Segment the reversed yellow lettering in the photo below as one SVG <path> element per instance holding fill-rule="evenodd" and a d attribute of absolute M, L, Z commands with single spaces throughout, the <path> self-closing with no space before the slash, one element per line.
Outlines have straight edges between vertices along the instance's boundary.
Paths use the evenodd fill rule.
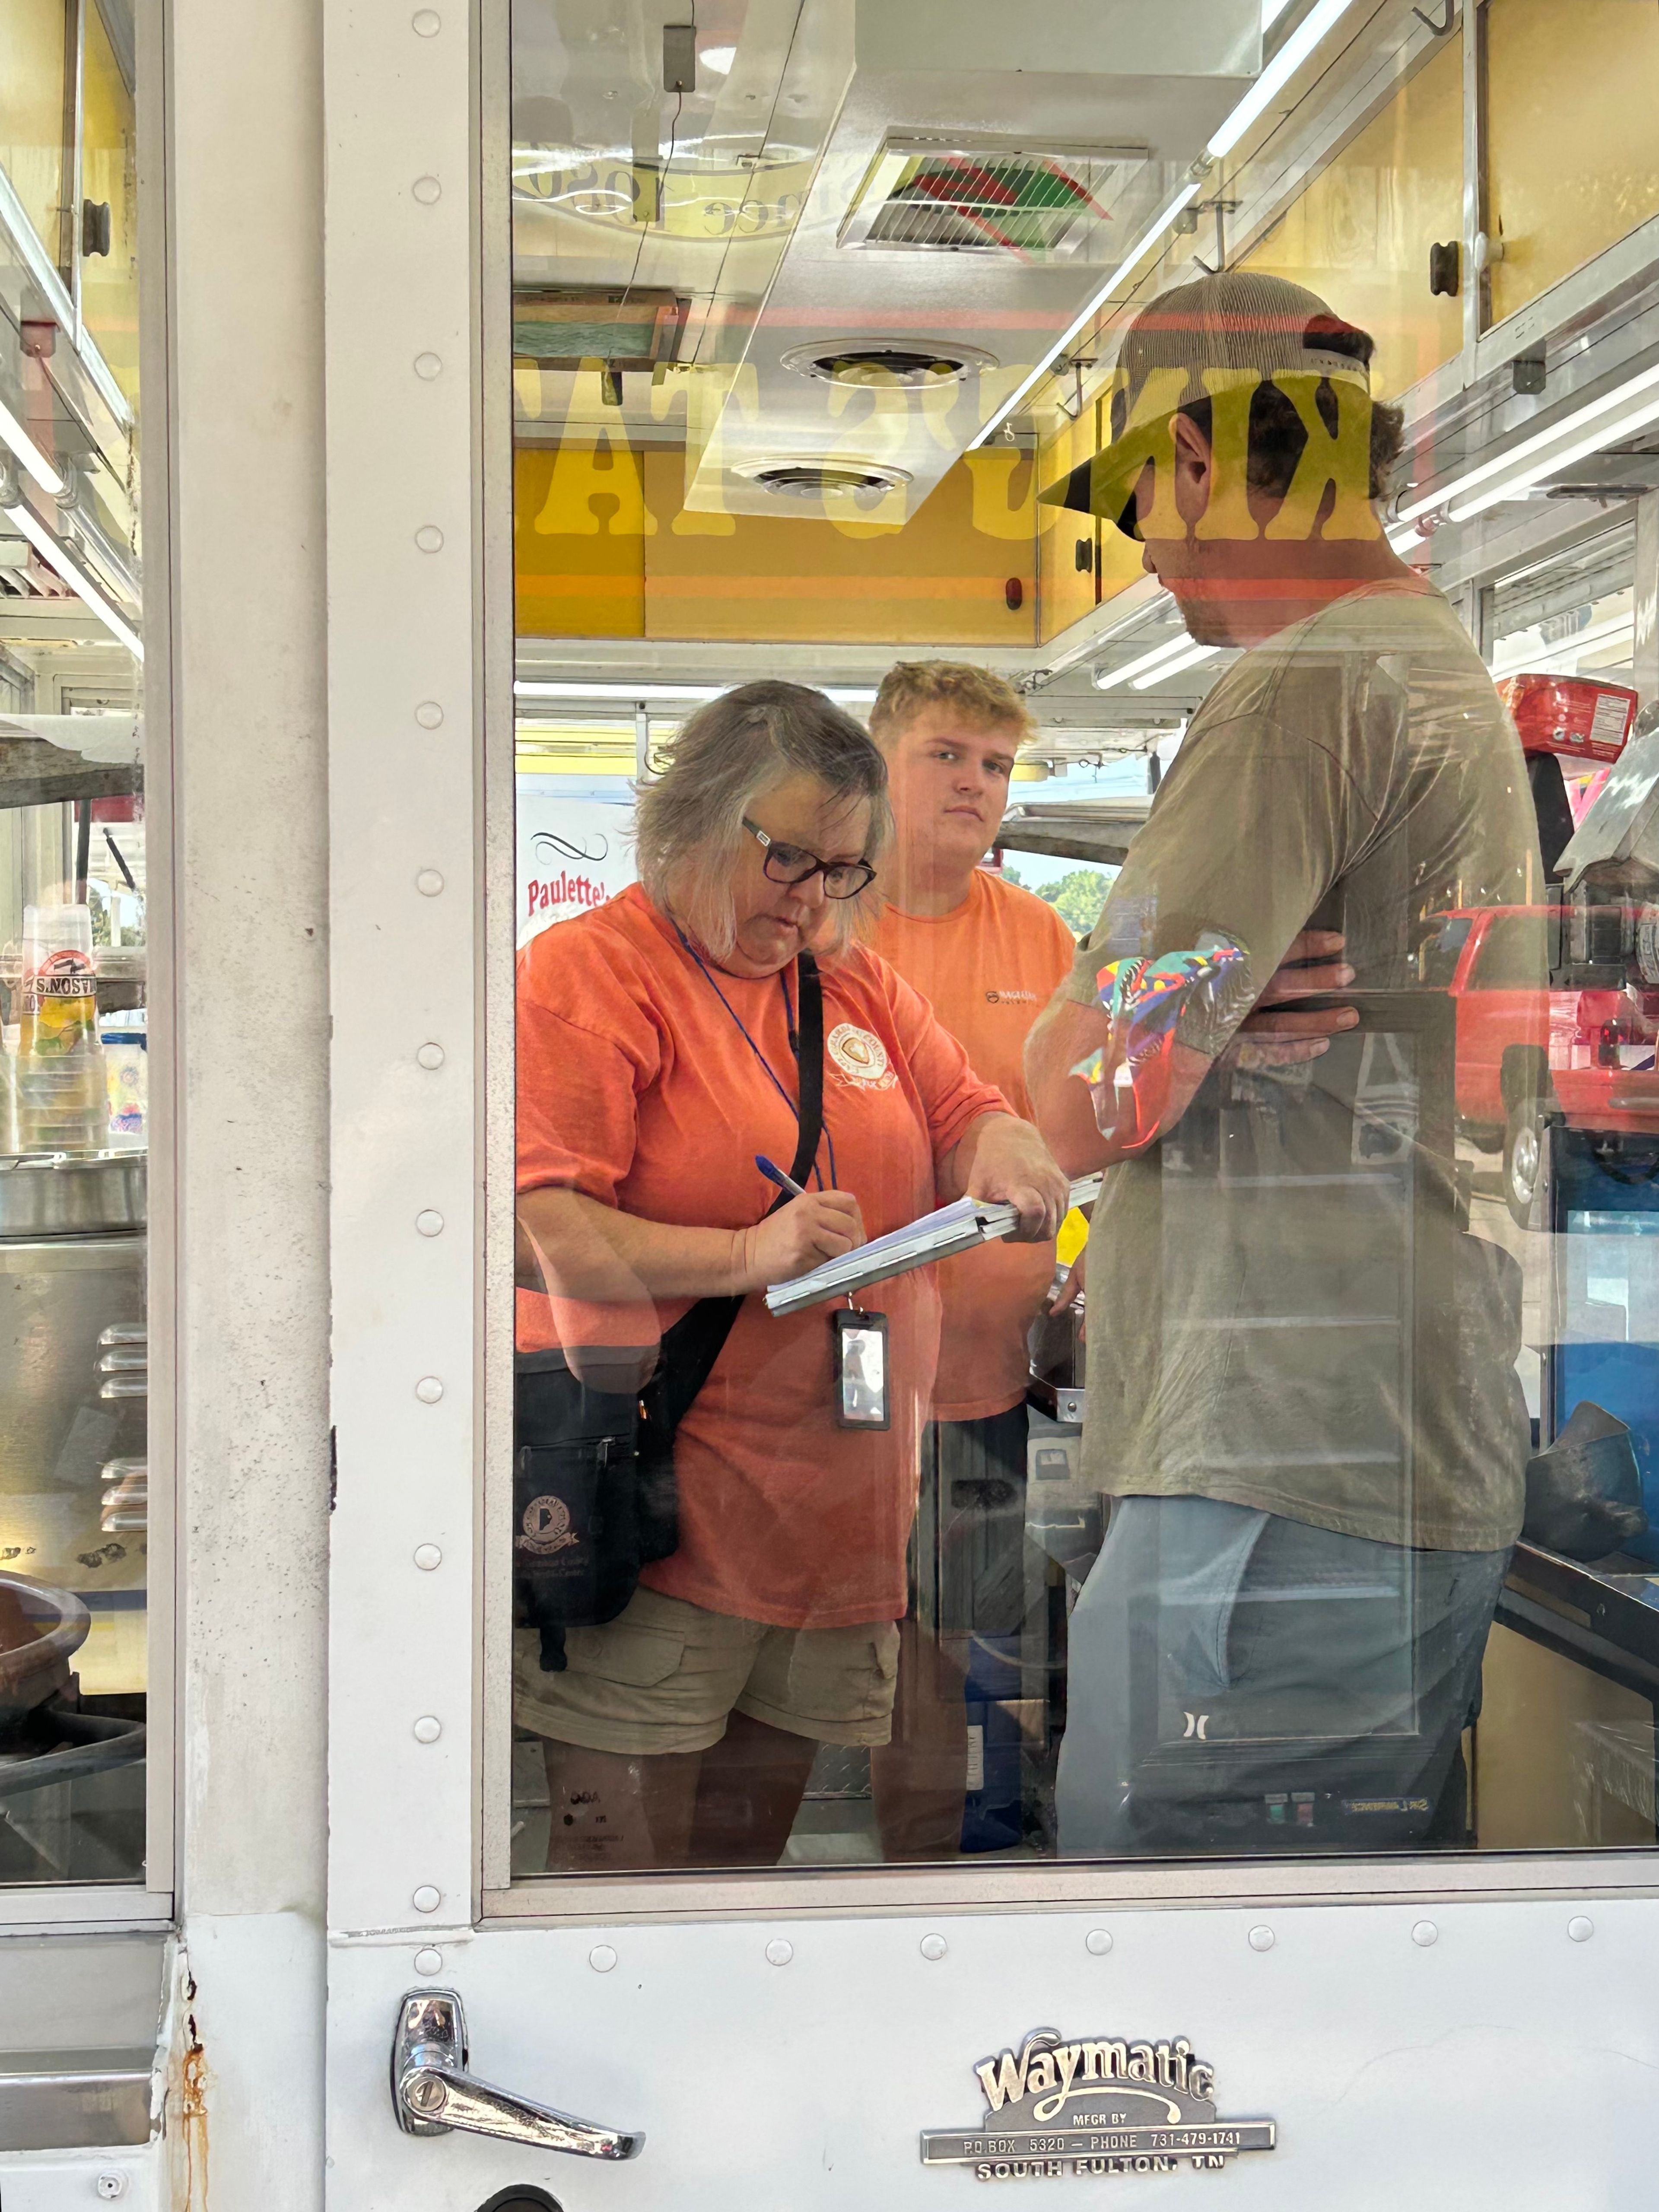
<path fill-rule="evenodd" d="M 1187 393 L 1188 373 L 1181 368 L 1153 371 L 1147 378 L 1121 437 L 1095 459 L 1090 482 L 1092 510 L 1115 520 L 1133 497 L 1146 465 L 1154 468 L 1154 498 L 1140 526 L 1143 538 L 1181 538 L 1187 532 L 1175 497 L 1175 417 Z"/>
<path fill-rule="evenodd" d="M 971 481 L 971 524 L 975 532 L 995 540 L 1026 542 L 1031 538 L 1034 521 L 1032 492 L 1035 473 L 1030 467 L 1027 457 L 1013 447 L 1005 447 L 972 450 L 963 456 Z M 1016 473 L 1024 469 L 1022 490 L 1014 495 Z M 1058 521 L 1061 510 L 1049 510 L 1053 520 Z"/>
<path fill-rule="evenodd" d="M 657 524 L 645 508 L 640 460 L 623 441 L 602 432 L 595 441 L 562 441 L 555 450 L 547 495 L 532 526 L 539 535 L 627 536 L 655 535 Z"/>
<path fill-rule="evenodd" d="M 1331 380 L 1336 404 L 1338 426 L 1334 435 L 1327 428 L 1316 401 L 1321 378 L 1301 373 L 1276 374 L 1273 380 L 1294 407 L 1307 433 L 1307 443 L 1281 506 L 1265 530 L 1266 538 L 1273 540 L 1311 538 L 1328 487 L 1334 487 L 1335 497 L 1321 533 L 1325 540 L 1375 539 L 1382 528 L 1370 499 L 1371 400 L 1361 386 L 1344 378 Z"/>
<path fill-rule="evenodd" d="M 1248 495 L 1249 440 L 1251 405 L 1261 379 L 1253 370 L 1206 370 L 1203 381 L 1212 404 L 1212 479 L 1207 505 L 1194 532 L 1198 539 L 1251 540 L 1261 534 L 1250 509 Z"/>

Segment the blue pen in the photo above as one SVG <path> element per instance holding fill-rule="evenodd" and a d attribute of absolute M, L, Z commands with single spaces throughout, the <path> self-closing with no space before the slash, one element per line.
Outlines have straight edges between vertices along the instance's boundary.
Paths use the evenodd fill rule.
<path fill-rule="evenodd" d="M 792 1197 L 800 1197 L 808 1194 L 804 1188 L 768 1158 L 763 1155 L 756 1155 L 755 1165 L 764 1176 Z"/>

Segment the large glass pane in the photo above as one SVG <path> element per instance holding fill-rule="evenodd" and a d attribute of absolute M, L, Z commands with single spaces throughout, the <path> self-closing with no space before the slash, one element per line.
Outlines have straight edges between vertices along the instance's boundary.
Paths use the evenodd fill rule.
<path fill-rule="evenodd" d="M 1176 38 L 1167 11 L 1100 3 L 994 22 L 985 10 L 708 8 L 682 33 L 626 0 L 515 10 L 514 359 L 518 614 L 515 1440 L 511 1512 L 514 1875 L 958 1859 L 1420 1852 L 1653 1841 L 1657 1346 L 1648 1235 L 1659 1184 L 1659 883 L 1648 631 L 1659 311 L 1636 281 L 1494 374 L 1463 353 L 1465 149 L 1484 143 L 1463 42 L 1431 11 L 1216 5 Z"/>
<path fill-rule="evenodd" d="M 73 109 L 73 17 L 66 0 L 13 0 L 0 14 L 0 165 L 19 212 L 49 263 L 60 262 L 65 155 Z"/>
<path fill-rule="evenodd" d="M 0 291 L 0 1884 L 137 1881 L 143 1873 L 149 1610 L 147 1392 L 148 924 L 142 725 L 138 433 L 104 366 L 36 289 Z M 128 305 L 98 333 L 124 374 L 137 368 L 131 94 L 123 82 L 125 183 L 88 174 L 88 187 L 116 200 Z M 106 112 L 112 51 L 95 9 L 87 9 L 88 147 L 114 143 L 93 118 Z M 0 224 L 0 252 L 21 267 L 25 241 Z"/>
<path fill-rule="evenodd" d="M 102 9 L 95 1 L 86 8 L 83 56 L 82 187 L 86 214 L 81 266 L 82 309 L 86 325 L 126 398 L 136 403 L 138 372 L 137 149 L 130 23 L 118 0 L 107 0 L 111 17 L 125 44 L 118 48 Z"/>

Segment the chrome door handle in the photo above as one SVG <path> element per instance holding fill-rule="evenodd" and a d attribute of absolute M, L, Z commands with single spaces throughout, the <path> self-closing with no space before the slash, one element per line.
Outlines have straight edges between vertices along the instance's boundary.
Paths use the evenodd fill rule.
<path fill-rule="evenodd" d="M 392 2052 L 391 2075 L 393 2106 L 401 2129 L 413 2136 L 437 2136 L 457 2130 L 599 2159 L 625 2160 L 636 2156 L 645 2142 L 643 2133 L 612 2130 L 568 2116 L 475 2079 L 466 2070 L 469 2057 L 463 2008 L 457 1992 L 424 1988 L 409 1992 L 401 2002 Z"/>

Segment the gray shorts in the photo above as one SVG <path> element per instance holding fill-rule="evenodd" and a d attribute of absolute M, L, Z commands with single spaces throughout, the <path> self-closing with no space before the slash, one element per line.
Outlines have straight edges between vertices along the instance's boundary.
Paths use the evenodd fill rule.
<path fill-rule="evenodd" d="M 1510 1553 L 1416 1550 L 1367 1540 L 1206 1498 L 1134 1496 L 1116 1500 L 1105 1543 L 1071 1618 L 1066 1725 L 1056 1790 L 1060 1851 L 1071 1855 L 1270 1853 L 1408 1848 L 1445 1835 L 1442 1800 L 1458 1780 L 1461 1734 L 1478 1710 L 1481 1661 Z"/>

